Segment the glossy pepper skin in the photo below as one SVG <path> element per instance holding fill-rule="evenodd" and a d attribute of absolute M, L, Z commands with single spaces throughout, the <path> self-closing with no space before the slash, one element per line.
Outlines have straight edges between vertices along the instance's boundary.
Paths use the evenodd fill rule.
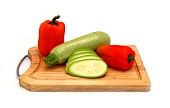
<path fill-rule="evenodd" d="M 39 32 L 38 47 L 40 52 L 43 56 L 47 56 L 54 47 L 60 44 L 64 43 L 65 26 L 66 25 L 62 22 L 57 21 L 56 19 L 60 18 L 59 14 L 58 16 L 56 16 L 50 21 L 51 20 L 47 20 L 42 23 L 41 24 L 39 28 Z"/>
<path fill-rule="evenodd" d="M 134 62 L 135 54 L 135 53 L 130 47 L 121 45 L 103 45 L 105 46 L 101 46 L 97 48 L 96 53 L 111 67 L 118 68 L 123 70 L 127 70 L 130 69 Z"/>

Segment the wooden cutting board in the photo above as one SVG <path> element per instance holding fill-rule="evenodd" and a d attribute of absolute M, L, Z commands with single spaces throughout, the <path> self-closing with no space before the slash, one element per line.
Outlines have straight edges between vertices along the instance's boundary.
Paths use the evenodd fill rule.
<path fill-rule="evenodd" d="M 43 61 L 44 57 L 40 54 L 38 49 L 37 47 L 33 47 L 28 50 L 28 53 L 31 58 L 31 64 L 29 69 L 24 73 L 20 76 L 19 81 L 20 85 L 25 88 L 31 91 L 148 91 L 150 90 L 150 86 L 151 84 L 145 68 L 142 61 L 138 51 L 136 47 L 133 45 L 129 45 L 135 52 L 136 53 L 135 62 L 131 69 L 127 71 L 124 71 L 112 68 L 109 67 L 107 72 L 106 75 L 100 78 L 92 79 L 74 77 L 67 74 L 66 73 L 65 68 L 65 64 L 61 65 L 57 65 L 53 67 L 49 68 Z"/>

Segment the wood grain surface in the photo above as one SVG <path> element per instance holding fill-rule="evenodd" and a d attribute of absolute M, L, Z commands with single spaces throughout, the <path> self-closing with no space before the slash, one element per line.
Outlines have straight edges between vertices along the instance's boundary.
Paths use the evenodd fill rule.
<path fill-rule="evenodd" d="M 118 69 L 110 68 L 109 66 L 107 73 L 103 77 L 92 79 L 74 77 L 67 74 L 66 73 L 65 68 L 65 64 L 61 65 L 57 65 L 53 67 L 49 68 L 43 61 L 44 57 L 40 54 L 38 49 L 37 47 L 33 47 L 28 50 L 28 53 L 31 58 L 31 64 L 29 69 L 24 73 L 20 76 L 19 81 L 20 85 L 25 88 L 31 91 L 93 91 L 106 91 L 104 92 L 111 91 L 143 91 L 141 92 L 149 91 L 150 89 L 151 84 L 145 68 L 142 61 L 136 46 L 132 45 L 128 45 L 136 52 L 135 62 L 131 69 L 127 71 L 123 71 Z"/>

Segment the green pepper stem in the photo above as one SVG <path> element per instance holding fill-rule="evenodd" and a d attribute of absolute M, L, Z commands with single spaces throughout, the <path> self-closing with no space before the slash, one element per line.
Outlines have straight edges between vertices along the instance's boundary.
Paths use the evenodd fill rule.
<path fill-rule="evenodd" d="M 57 21 L 55 20 L 60 18 L 60 15 L 58 15 L 54 17 L 51 22 L 48 23 L 50 24 L 55 25 L 59 25 L 54 21 Z"/>
<path fill-rule="evenodd" d="M 128 63 L 130 63 L 133 59 L 134 61 L 134 58 L 130 53 L 128 56 Z"/>

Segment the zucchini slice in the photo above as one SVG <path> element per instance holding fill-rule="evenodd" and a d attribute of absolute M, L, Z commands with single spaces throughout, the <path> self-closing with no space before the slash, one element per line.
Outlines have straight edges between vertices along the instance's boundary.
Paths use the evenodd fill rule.
<path fill-rule="evenodd" d="M 68 66 L 73 63 L 78 61 L 85 60 L 90 60 L 88 59 L 93 60 L 97 60 L 95 59 L 99 60 L 103 60 L 99 57 L 95 56 L 85 56 L 77 58 L 71 60 L 66 63 L 66 66 Z"/>
<path fill-rule="evenodd" d="M 107 71 L 107 64 L 102 60 L 92 60 L 88 59 L 90 60 L 85 60 L 77 61 L 71 64 L 66 71 L 69 74 L 73 76 L 81 77 L 86 78 L 95 78 L 103 76 Z"/>
<path fill-rule="evenodd" d="M 83 53 L 92 53 L 97 55 L 94 51 L 88 48 L 82 48 L 77 50 L 71 55 L 75 55 Z"/>
<path fill-rule="evenodd" d="M 97 54 L 89 52 L 84 52 L 86 53 L 81 53 L 73 55 L 71 55 L 68 59 L 68 61 L 70 61 L 77 58 L 87 56 L 95 56 L 99 57 Z"/>

